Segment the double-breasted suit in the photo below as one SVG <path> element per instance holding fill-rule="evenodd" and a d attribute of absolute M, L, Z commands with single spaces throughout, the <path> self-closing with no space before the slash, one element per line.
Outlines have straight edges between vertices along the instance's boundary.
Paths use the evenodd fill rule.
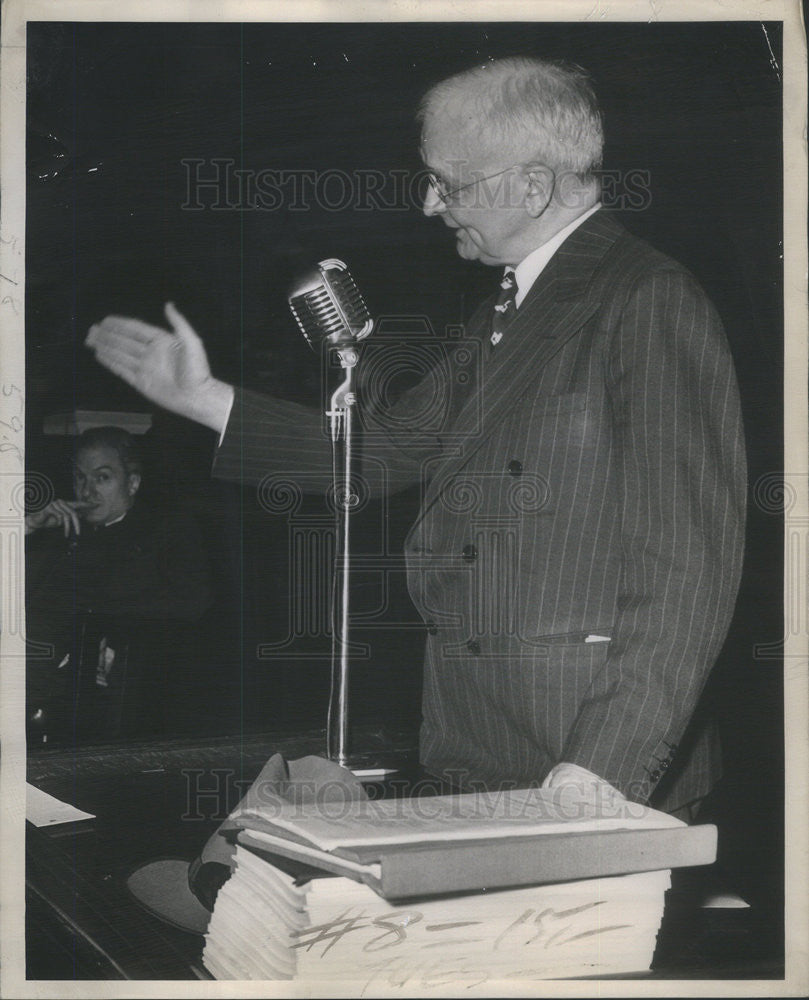
<path fill-rule="evenodd" d="M 383 491 L 422 481 L 422 503 L 405 549 L 411 598 L 427 624 L 421 758 L 427 768 L 463 786 L 537 783 L 561 760 L 588 768 L 634 799 L 672 809 L 705 795 L 718 774 L 719 761 L 713 739 L 691 715 L 731 622 L 743 554 L 746 472 L 737 386 L 721 323 L 704 293 L 686 270 L 625 231 L 601 210 L 568 236 L 532 287 L 495 350 L 488 349 L 493 297 L 476 311 L 463 338 L 429 374 L 388 409 L 369 403 L 364 418 L 362 473 L 372 490 Z M 214 467 L 219 476 L 256 480 L 273 471 L 311 476 L 330 467 L 319 415 L 292 404 L 239 391 Z"/>

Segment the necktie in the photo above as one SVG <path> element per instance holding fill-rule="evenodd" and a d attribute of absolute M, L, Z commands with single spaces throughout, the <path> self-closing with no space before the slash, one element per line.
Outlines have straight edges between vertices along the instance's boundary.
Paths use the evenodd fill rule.
<path fill-rule="evenodd" d="M 491 350 L 500 342 L 507 327 L 512 320 L 516 312 L 516 305 L 515 298 L 518 290 L 514 272 L 506 271 L 502 279 L 500 285 L 501 290 L 497 302 L 494 307 L 492 323 L 492 332 L 490 338 Z"/>

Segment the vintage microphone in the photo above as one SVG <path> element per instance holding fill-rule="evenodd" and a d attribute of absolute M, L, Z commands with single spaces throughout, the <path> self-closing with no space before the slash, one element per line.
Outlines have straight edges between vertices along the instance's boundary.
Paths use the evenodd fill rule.
<path fill-rule="evenodd" d="M 343 560 L 340 591 L 339 663 L 335 666 L 335 647 L 332 652 L 331 685 L 327 724 L 327 756 L 342 766 L 348 766 L 349 639 L 350 513 L 356 499 L 351 488 L 352 454 L 352 409 L 357 401 L 353 386 L 353 373 L 359 358 L 356 343 L 369 335 L 374 322 L 344 262 L 337 259 L 327 259 L 307 271 L 293 284 L 288 295 L 290 308 L 306 340 L 315 351 L 327 345 L 336 350 L 345 373 L 345 379 L 331 396 L 330 407 L 326 412 L 329 418 L 332 442 L 334 496 L 340 505 L 341 521 L 339 532 Z M 342 483 L 338 474 L 338 445 L 342 442 Z M 333 722 L 335 704 L 337 716 L 336 728 Z"/>
<path fill-rule="evenodd" d="M 335 346 L 362 339 L 370 333 L 373 323 L 364 301 L 345 263 L 337 259 L 329 259 L 323 261 L 300 276 L 291 288 L 288 296 L 290 308 L 310 346 L 317 349 L 324 340 Z"/>
<path fill-rule="evenodd" d="M 373 321 L 362 297 L 345 263 L 337 259 L 327 259 L 305 272 L 292 286 L 288 294 L 290 308 L 305 338 L 314 351 L 326 344 L 336 349 L 342 366 L 346 371 L 346 379 L 333 394 L 329 415 L 333 442 L 340 439 L 342 422 L 349 420 L 349 408 L 355 401 L 352 386 L 353 369 L 358 361 L 356 342 L 370 335 Z M 344 434 L 346 445 L 350 449 L 350 435 Z"/>

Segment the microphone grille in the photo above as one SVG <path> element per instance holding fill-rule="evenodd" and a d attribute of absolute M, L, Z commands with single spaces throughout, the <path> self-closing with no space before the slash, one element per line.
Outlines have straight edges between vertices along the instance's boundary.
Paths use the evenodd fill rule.
<path fill-rule="evenodd" d="M 372 329 L 372 320 L 366 305 L 344 262 L 336 259 L 329 259 L 323 261 L 303 274 L 291 289 L 288 298 L 290 308 L 306 340 L 313 348 L 327 339 L 332 345 L 366 337 Z"/>
<path fill-rule="evenodd" d="M 328 289 L 324 287 L 321 280 L 321 286 L 289 298 L 290 308 L 306 340 L 313 348 L 323 340 L 339 337 L 344 328 L 343 320 L 330 295 Z"/>
<path fill-rule="evenodd" d="M 367 335 L 370 330 L 363 333 L 363 329 L 371 319 L 367 306 L 348 269 L 345 266 L 343 270 L 330 270 L 327 275 L 327 279 L 330 283 L 335 293 L 337 301 L 344 312 L 346 320 L 354 336 L 360 338 Z"/>

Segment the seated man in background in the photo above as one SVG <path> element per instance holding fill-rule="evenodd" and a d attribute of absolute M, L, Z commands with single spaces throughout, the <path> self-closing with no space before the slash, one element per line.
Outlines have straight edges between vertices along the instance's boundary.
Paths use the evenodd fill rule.
<path fill-rule="evenodd" d="M 136 500 L 142 481 L 142 464 L 136 440 L 124 429 L 110 426 L 87 430 L 77 440 L 73 469 L 75 500 L 56 499 L 25 517 L 26 535 L 33 536 L 27 544 L 26 604 L 28 637 L 27 710 L 29 734 L 36 742 L 70 735 L 107 737 L 171 732 L 194 676 L 187 676 L 194 659 L 194 627 L 213 602 L 210 569 L 201 536 L 189 518 L 156 511 Z"/>

